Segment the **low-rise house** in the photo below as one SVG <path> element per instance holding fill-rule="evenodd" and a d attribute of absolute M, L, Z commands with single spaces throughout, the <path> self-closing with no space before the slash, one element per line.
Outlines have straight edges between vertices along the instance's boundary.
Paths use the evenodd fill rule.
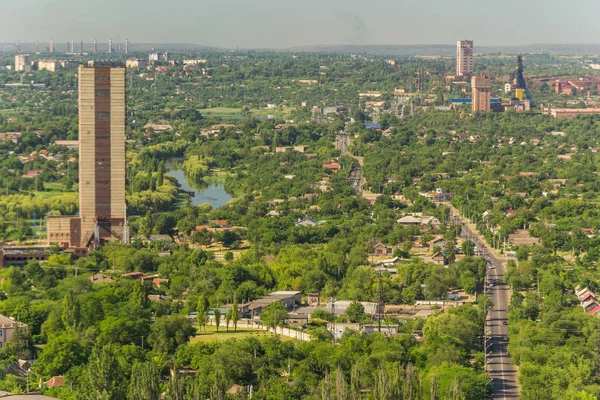
<path fill-rule="evenodd" d="M 446 245 L 446 241 L 443 237 L 439 236 L 435 238 L 430 242 L 430 250 L 433 250 L 436 246 L 440 248 L 444 248 Z"/>
<path fill-rule="evenodd" d="M 6 132 L 4 133 L 0 133 L 0 141 L 1 141 L 9 140 L 16 144 L 21 138 L 22 134 L 22 132 Z"/>
<path fill-rule="evenodd" d="M 389 255 L 393 254 L 394 249 L 392 246 L 388 246 L 380 242 L 374 245 L 372 254 L 375 255 L 380 256 Z"/>
<path fill-rule="evenodd" d="M 514 233 L 508 235 L 508 240 L 512 245 L 517 246 L 524 246 L 537 245 L 541 243 L 541 239 L 530 236 L 529 230 L 522 229 L 524 230 L 518 230 Z"/>
<path fill-rule="evenodd" d="M 310 227 L 318 225 L 318 222 L 310 218 L 304 218 L 295 223 L 295 226 L 308 227 Z"/>
<path fill-rule="evenodd" d="M 362 326 L 362 331 L 367 334 L 381 333 L 387 336 L 395 336 L 399 334 L 399 329 L 398 325 L 376 324 L 366 324 Z"/>
<path fill-rule="evenodd" d="M 336 162 L 330 162 L 328 163 L 324 163 L 322 164 L 322 168 L 328 169 L 332 171 L 333 173 L 337 173 L 340 169 L 340 164 Z"/>
<path fill-rule="evenodd" d="M 408 226 L 412 225 L 416 226 L 421 225 L 421 219 L 413 216 L 411 215 L 407 215 L 397 220 L 397 223 L 401 225 Z"/>
<path fill-rule="evenodd" d="M 4 315 L 0 314 L 0 349 L 6 346 L 6 344 L 10 342 L 17 329 L 21 329 L 28 330 L 28 325 L 22 322 L 19 322 L 12 318 Z"/>
<path fill-rule="evenodd" d="M 142 278 L 144 276 L 142 272 L 136 271 L 135 272 L 131 272 L 122 274 L 121 277 L 127 278 L 135 280 Z"/>
<path fill-rule="evenodd" d="M 247 317 L 252 318 L 260 316 L 263 310 L 270 305 L 277 302 L 281 302 L 286 308 L 289 311 L 293 310 L 296 306 L 300 304 L 302 299 L 302 293 L 299 291 L 279 291 L 271 293 L 267 296 L 260 298 L 249 303 L 247 309 Z"/>
<path fill-rule="evenodd" d="M 151 129 L 155 132 L 160 132 L 173 130 L 173 128 L 170 124 L 166 123 L 162 124 L 148 123 L 144 126 L 144 129 L 149 130 Z"/>
<path fill-rule="evenodd" d="M 64 376 L 54 376 L 47 381 L 43 383 L 47 388 L 63 387 L 65 382 Z"/>

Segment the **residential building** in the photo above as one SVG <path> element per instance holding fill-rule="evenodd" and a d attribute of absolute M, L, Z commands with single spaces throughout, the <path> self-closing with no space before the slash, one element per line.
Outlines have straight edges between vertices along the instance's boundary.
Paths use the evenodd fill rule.
<path fill-rule="evenodd" d="M 472 75 L 473 71 L 474 62 L 473 61 L 473 41 L 467 40 L 462 40 L 457 42 L 457 56 L 456 71 L 456 75 L 461 76 L 468 76 Z"/>
<path fill-rule="evenodd" d="M 37 66 L 38 70 L 46 70 L 51 72 L 55 72 L 59 69 L 61 68 L 61 64 L 58 62 L 54 60 L 40 60 L 37 62 Z"/>
<path fill-rule="evenodd" d="M 31 70 L 31 58 L 29 54 L 22 54 L 18 55 L 15 55 L 15 65 L 14 70 L 17 71 L 21 71 L 30 72 Z"/>
<path fill-rule="evenodd" d="M 471 85 L 472 87 L 472 112 L 486 112 L 490 111 L 491 91 L 491 81 L 483 76 L 472 77 Z"/>
<path fill-rule="evenodd" d="M 148 63 L 146 60 L 142 59 L 129 59 L 127 60 L 126 61 L 126 68 L 139 68 L 144 67 L 148 65 Z"/>
<path fill-rule="evenodd" d="M 28 329 L 28 327 L 25 323 L 19 322 L 14 319 L 1 314 L 0 315 L 0 349 L 6 346 L 6 344 L 10 342 L 14 334 L 17 329 Z"/>

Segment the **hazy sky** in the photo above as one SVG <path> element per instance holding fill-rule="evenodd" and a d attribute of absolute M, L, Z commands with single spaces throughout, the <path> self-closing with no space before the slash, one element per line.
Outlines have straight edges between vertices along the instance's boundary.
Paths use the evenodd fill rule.
<path fill-rule="evenodd" d="M 476 45 L 520 45 L 538 43 L 600 43 L 600 25 L 597 20 L 600 4 L 599 0 L 519 0 L 506 2 L 485 0 L 299 0 L 103 0 L 97 1 L 75 0 L 0 0 L 0 42 L 35 42 L 46 43 L 53 37 L 58 44 L 70 40 L 91 42 L 95 36 L 101 43 L 112 37 L 114 43 L 130 39 L 132 43 L 191 43 L 212 46 L 236 48 L 286 47 L 319 44 L 453 44 L 459 39 L 474 39 Z"/>

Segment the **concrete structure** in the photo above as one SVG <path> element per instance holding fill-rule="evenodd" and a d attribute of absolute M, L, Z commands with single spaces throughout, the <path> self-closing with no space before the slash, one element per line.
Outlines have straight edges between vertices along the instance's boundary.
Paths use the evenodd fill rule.
<path fill-rule="evenodd" d="M 79 82 L 79 217 L 48 217 L 48 244 L 57 243 L 64 247 L 98 247 L 108 240 L 119 240 L 128 241 L 128 232 L 125 211 L 126 206 L 125 199 L 125 68 L 106 66 L 88 67 L 81 65 L 78 72 Z"/>
<path fill-rule="evenodd" d="M 113 50 L 112 41 L 113 40 L 109 38 L 108 45 L 108 53 L 111 54 Z"/>
<path fill-rule="evenodd" d="M 129 52 L 129 45 L 130 43 L 128 37 L 125 42 L 125 54 L 128 54 Z"/>
<path fill-rule="evenodd" d="M 490 111 L 491 89 L 491 80 L 481 76 L 477 76 L 472 78 L 471 84 L 472 88 L 472 111 L 477 112 L 486 112 Z"/>
<path fill-rule="evenodd" d="M 130 59 L 126 60 L 126 68 L 139 68 L 147 66 L 148 62 L 146 60 L 142 59 Z"/>
<path fill-rule="evenodd" d="M 600 108 L 571 109 L 567 108 L 555 108 L 548 110 L 544 113 L 552 115 L 555 118 L 568 118 L 568 119 L 576 117 L 578 115 L 587 115 L 600 114 Z"/>
<path fill-rule="evenodd" d="M 79 176 L 80 212 L 82 241 L 81 246 L 88 247 L 88 238 L 95 237 L 96 244 L 105 239 L 116 239 L 123 240 L 126 236 L 124 230 L 126 225 L 125 216 L 125 69 L 101 66 L 92 68 L 79 66 L 79 131 L 80 139 Z"/>
<path fill-rule="evenodd" d="M 98 53 L 97 52 L 97 40 L 98 39 L 94 38 L 93 51 L 94 54 Z"/>
<path fill-rule="evenodd" d="M 61 64 L 58 62 L 54 60 L 40 60 L 37 62 L 37 66 L 38 70 L 46 70 L 51 72 L 55 72 L 59 69 L 61 68 Z"/>
<path fill-rule="evenodd" d="M 462 40 L 457 42 L 457 52 L 456 75 L 459 76 L 468 76 L 472 75 L 473 71 L 473 41 L 466 40 Z"/>
<path fill-rule="evenodd" d="M 18 55 L 15 55 L 15 65 L 14 70 L 17 71 L 23 71 L 27 72 L 31 71 L 31 58 L 29 54 L 22 54 Z"/>
<path fill-rule="evenodd" d="M 54 48 L 54 42 L 53 38 L 50 42 L 49 47 L 50 45 L 49 50 L 50 53 L 54 53 L 55 49 Z"/>

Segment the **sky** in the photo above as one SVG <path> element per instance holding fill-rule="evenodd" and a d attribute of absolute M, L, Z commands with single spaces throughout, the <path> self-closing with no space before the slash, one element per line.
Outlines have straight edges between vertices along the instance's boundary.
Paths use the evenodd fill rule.
<path fill-rule="evenodd" d="M 509 2 L 482 0 L 300 0 L 105 0 L 97 1 L 75 0 L 0 0 L 0 42 L 47 43 L 52 37 L 57 44 L 73 39 L 90 43 L 95 37 L 100 42 L 106 42 L 110 36 L 115 44 L 129 38 L 132 43 L 187 43 L 226 48 L 280 48 L 324 44 L 454 44 L 461 39 L 470 39 L 482 46 L 541 44 L 600 44 L 600 26 L 595 19 L 600 11 L 600 0 L 520 0 Z"/>

